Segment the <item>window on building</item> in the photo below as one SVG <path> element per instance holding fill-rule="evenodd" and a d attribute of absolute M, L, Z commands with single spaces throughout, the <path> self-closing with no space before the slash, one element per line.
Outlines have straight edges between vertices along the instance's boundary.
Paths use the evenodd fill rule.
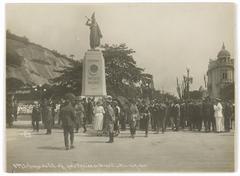
<path fill-rule="evenodd" d="M 222 79 L 227 79 L 227 73 L 225 72 L 223 73 L 222 74 Z"/>

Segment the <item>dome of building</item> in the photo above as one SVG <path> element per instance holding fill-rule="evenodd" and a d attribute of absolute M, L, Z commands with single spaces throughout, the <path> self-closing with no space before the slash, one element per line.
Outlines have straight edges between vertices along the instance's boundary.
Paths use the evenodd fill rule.
<path fill-rule="evenodd" d="M 230 52 L 229 51 L 225 49 L 225 47 L 224 42 L 221 50 L 218 54 L 217 57 L 220 58 L 226 57 L 230 57 Z"/>

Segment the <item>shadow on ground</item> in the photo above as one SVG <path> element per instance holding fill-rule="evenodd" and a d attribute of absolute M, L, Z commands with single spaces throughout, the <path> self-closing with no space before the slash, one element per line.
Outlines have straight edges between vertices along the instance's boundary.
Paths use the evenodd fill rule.
<path fill-rule="evenodd" d="M 51 150 L 65 150 L 65 147 L 61 147 L 47 146 L 40 146 L 42 147 L 38 147 L 38 149 Z"/>
<path fill-rule="evenodd" d="M 106 141 L 82 141 L 82 143 L 106 143 Z"/>

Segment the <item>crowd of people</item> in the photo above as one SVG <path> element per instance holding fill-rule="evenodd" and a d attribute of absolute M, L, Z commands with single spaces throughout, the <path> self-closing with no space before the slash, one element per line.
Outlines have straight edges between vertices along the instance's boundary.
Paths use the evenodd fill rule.
<path fill-rule="evenodd" d="M 70 93 L 64 96 L 61 100 L 60 104 L 55 104 L 51 101 L 44 99 L 42 103 L 37 102 L 39 101 L 34 101 L 34 104 L 31 117 L 32 117 L 32 122 L 33 130 L 39 132 L 39 124 L 41 120 L 43 125 L 46 130 L 46 134 L 49 135 L 52 133 L 52 129 L 55 124 L 55 117 L 58 116 L 58 124 L 62 126 L 64 133 L 64 138 L 66 150 L 67 149 L 73 148 L 74 132 L 78 133 L 80 128 L 83 128 L 83 133 L 87 132 L 87 125 L 92 124 L 93 129 L 96 130 L 97 136 L 102 136 L 104 127 L 106 130 L 104 134 L 109 134 L 109 143 L 113 143 L 114 133 L 114 129 L 117 128 L 115 122 L 117 115 L 116 107 L 120 110 L 120 107 L 115 106 L 115 102 L 112 102 L 112 98 L 108 97 L 105 99 L 100 99 L 96 102 L 93 97 L 87 99 L 80 96 L 74 97 L 76 96 Z M 69 143 L 69 135 L 70 137 L 70 146 Z M 119 127 L 118 130 L 120 132 Z"/>
<path fill-rule="evenodd" d="M 77 96 L 71 93 L 67 93 L 61 100 L 59 104 L 55 104 L 51 101 L 44 99 L 41 103 L 37 101 L 34 102 L 32 113 L 32 125 L 34 130 L 39 131 L 39 122 L 41 121 L 48 135 L 52 133 L 53 126 L 56 120 L 63 128 L 65 145 L 66 149 L 73 148 L 74 132 L 77 134 L 82 127 L 84 134 L 87 130 L 87 128 L 93 128 L 96 132 L 96 136 L 100 136 L 104 135 L 109 136 L 109 143 L 114 142 L 114 137 L 118 136 L 122 130 L 126 130 L 126 127 L 129 126 L 131 138 L 135 138 L 136 132 L 138 130 L 145 130 L 145 137 L 148 137 L 148 131 L 150 130 L 155 131 L 156 134 L 166 132 L 167 128 L 173 131 L 183 130 L 213 132 L 229 132 L 232 127 L 232 123 L 234 119 L 234 104 L 230 101 L 222 101 L 219 99 L 212 100 L 208 97 L 203 100 L 191 100 L 183 101 L 179 100 L 171 101 L 163 101 L 159 99 L 154 99 L 151 101 L 147 101 L 143 99 L 129 99 L 129 103 L 125 107 L 116 99 L 114 99 L 110 96 L 103 98 L 96 99 Z M 70 135 L 70 146 L 68 139 Z"/>
<path fill-rule="evenodd" d="M 163 134 L 166 130 L 166 127 L 170 126 L 173 131 L 177 131 L 188 128 L 190 130 L 201 131 L 204 129 L 205 132 L 229 132 L 232 127 L 232 123 L 234 116 L 234 108 L 233 104 L 229 101 L 224 102 L 219 99 L 212 100 L 208 97 L 203 100 L 196 100 L 180 101 L 180 100 L 164 102 L 163 101 L 153 100 L 151 104 L 147 105 L 144 101 L 137 105 L 140 115 L 140 127 L 141 125 L 141 120 L 143 125 L 146 124 L 145 128 L 146 130 L 146 137 L 148 133 L 147 125 L 148 125 L 145 121 L 149 122 L 150 118 L 152 129 L 159 133 L 161 128 Z"/>

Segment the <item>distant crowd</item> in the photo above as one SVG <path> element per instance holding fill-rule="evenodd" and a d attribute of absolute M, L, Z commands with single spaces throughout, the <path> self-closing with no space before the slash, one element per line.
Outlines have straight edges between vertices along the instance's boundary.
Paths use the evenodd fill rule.
<path fill-rule="evenodd" d="M 149 102 L 143 99 L 129 99 L 129 103 L 122 105 L 118 99 L 114 99 L 110 96 L 103 98 L 96 99 L 76 96 L 70 93 L 64 96 L 58 103 L 45 99 L 41 102 L 35 101 L 32 110 L 32 125 L 34 130 L 39 131 L 39 122 L 41 121 L 47 131 L 46 134 L 51 134 L 56 121 L 59 125 L 61 124 L 64 130 L 64 136 L 66 149 L 73 148 L 74 131 L 77 132 L 82 128 L 84 134 L 87 130 L 87 128 L 92 128 L 96 131 L 96 135 L 99 136 L 105 135 L 109 136 L 109 143 L 113 142 L 115 137 L 119 135 L 122 130 L 125 130 L 129 127 L 131 138 L 135 138 L 136 132 L 138 130 L 145 130 L 145 137 L 148 137 L 148 131 L 151 130 L 158 134 L 159 132 L 164 133 L 168 129 L 176 131 L 189 129 L 191 131 L 220 132 L 229 132 L 233 128 L 234 112 L 234 104 L 230 101 L 223 101 L 219 99 L 212 100 L 208 97 L 203 100 L 191 100 L 183 101 L 179 100 L 173 101 L 164 101 L 157 99 L 155 99 Z M 17 115 L 16 108 L 13 103 L 11 114 L 7 114 L 7 124 L 11 127 L 14 119 L 17 120 Z M 69 147 L 68 136 L 69 134 L 70 136 L 71 145 Z"/>

